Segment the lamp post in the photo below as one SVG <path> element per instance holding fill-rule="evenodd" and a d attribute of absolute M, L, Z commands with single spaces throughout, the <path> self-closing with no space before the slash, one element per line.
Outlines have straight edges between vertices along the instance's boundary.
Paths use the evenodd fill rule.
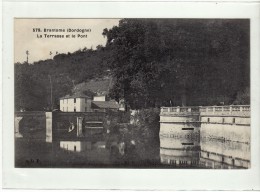
<path fill-rule="evenodd" d="M 51 75 L 48 75 L 50 81 L 51 95 L 50 94 L 51 102 L 51 112 L 53 109 L 53 103 L 52 99 L 53 101 L 52 96 L 52 82 Z"/>
<path fill-rule="evenodd" d="M 28 63 L 28 59 L 29 51 L 27 49 L 26 53 L 27 57 L 27 65 Z"/>

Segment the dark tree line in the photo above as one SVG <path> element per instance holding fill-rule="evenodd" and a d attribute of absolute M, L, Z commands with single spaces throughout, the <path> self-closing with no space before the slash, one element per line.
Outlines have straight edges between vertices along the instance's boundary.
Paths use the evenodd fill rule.
<path fill-rule="evenodd" d="M 80 50 L 73 53 L 55 55 L 53 59 L 35 62 L 31 64 L 26 63 L 15 63 L 15 106 L 16 110 L 24 109 L 27 110 L 51 110 L 52 107 L 51 102 L 51 85 L 52 87 L 53 108 L 58 108 L 59 98 L 72 93 L 73 86 L 77 84 L 97 77 L 101 77 L 106 73 L 107 67 L 106 61 L 103 59 L 106 53 L 100 45 L 97 50 L 86 49 Z"/>
<path fill-rule="evenodd" d="M 124 98 L 127 104 L 133 109 L 165 106 L 188 105 L 216 105 L 220 103 L 231 104 L 250 104 L 250 67 L 249 52 L 250 48 L 249 41 L 249 20 L 225 19 L 218 20 L 194 19 L 122 19 L 119 24 L 111 29 L 104 29 L 103 35 L 107 37 L 107 43 L 105 47 L 99 46 L 94 50 L 85 48 L 68 54 L 57 54 L 51 59 L 35 62 L 31 64 L 25 63 L 15 63 L 15 103 L 16 111 L 23 107 L 27 110 L 43 110 L 51 107 L 50 77 L 52 81 L 54 107 L 57 107 L 58 99 L 63 96 L 71 93 L 74 85 L 92 79 L 106 75 L 107 68 L 111 70 L 114 80 L 114 84 L 109 96 L 118 100 Z"/>
<path fill-rule="evenodd" d="M 103 34 L 107 36 L 107 42 L 106 49 L 110 50 L 110 56 L 108 62 L 109 66 L 112 70 L 116 82 L 111 93 L 116 99 L 125 98 L 126 102 L 133 108 L 143 108 L 160 106 L 183 105 L 216 105 L 220 103 L 231 104 L 236 103 L 245 104 L 249 104 L 250 100 L 248 94 L 243 93 L 249 90 L 249 20 L 208 20 L 186 19 L 122 19 L 119 24 L 111 29 L 104 29 Z M 241 95 L 248 95 L 238 102 L 237 100 Z"/>

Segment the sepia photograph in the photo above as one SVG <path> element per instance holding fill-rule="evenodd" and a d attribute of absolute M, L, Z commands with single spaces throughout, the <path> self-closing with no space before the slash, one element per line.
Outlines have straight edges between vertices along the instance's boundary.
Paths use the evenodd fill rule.
<path fill-rule="evenodd" d="M 210 18 L 113 18 L 109 19 L 69 18 L 14 18 L 14 168 L 82 168 L 145 169 L 251 169 L 251 118 L 250 95 L 250 19 Z"/>

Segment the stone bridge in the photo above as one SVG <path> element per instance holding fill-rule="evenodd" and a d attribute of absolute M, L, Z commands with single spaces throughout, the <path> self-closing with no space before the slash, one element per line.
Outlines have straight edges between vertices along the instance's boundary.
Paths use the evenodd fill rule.
<path fill-rule="evenodd" d="M 15 137 L 18 138 L 24 137 L 40 139 L 45 139 L 46 123 L 46 117 L 45 112 L 38 111 L 34 111 L 32 112 L 16 112 L 15 115 L 15 123 L 14 121 L 15 129 Z"/>
<path fill-rule="evenodd" d="M 79 140 L 92 139 L 96 136 L 106 131 L 107 125 L 114 121 L 114 123 L 122 122 L 123 114 L 116 112 L 109 112 L 15 112 L 15 137 L 18 138 L 25 137 L 39 139 L 39 138 L 44 139 L 48 142 L 51 142 L 57 140 Z"/>

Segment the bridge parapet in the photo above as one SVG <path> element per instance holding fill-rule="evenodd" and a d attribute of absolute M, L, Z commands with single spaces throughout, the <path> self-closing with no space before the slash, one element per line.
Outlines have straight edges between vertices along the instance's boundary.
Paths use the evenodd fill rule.
<path fill-rule="evenodd" d="M 179 107 L 161 107 L 160 115 L 171 115 L 186 114 L 198 114 L 199 112 L 199 107 L 181 107 L 177 106 Z"/>
<path fill-rule="evenodd" d="M 235 115 L 244 116 L 250 116 L 250 105 L 232 105 L 228 106 L 208 106 L 188 107 L 161 107 L 161 115 L 174 115 L 189 114 L 193 114 L 200 113 L 200 115 L 228 115 L 237 116 Z"/>
<path fill-rule="evenodd" d="M 15 111 L 15 117 L 19 117 L 38 118 L 40 117 L 45 118 L 45 112 L 43 111 L 31 111 L 21 112 L 17 111 L 16 113 Z"/>
<path fill-rule="evenodd" d="M 250 105 L 232 105 L 228 106 L 204 106 L 199 108 L 201 116 L 206 115 L 223 115 L 240 116 L 250 116 Z"/>

